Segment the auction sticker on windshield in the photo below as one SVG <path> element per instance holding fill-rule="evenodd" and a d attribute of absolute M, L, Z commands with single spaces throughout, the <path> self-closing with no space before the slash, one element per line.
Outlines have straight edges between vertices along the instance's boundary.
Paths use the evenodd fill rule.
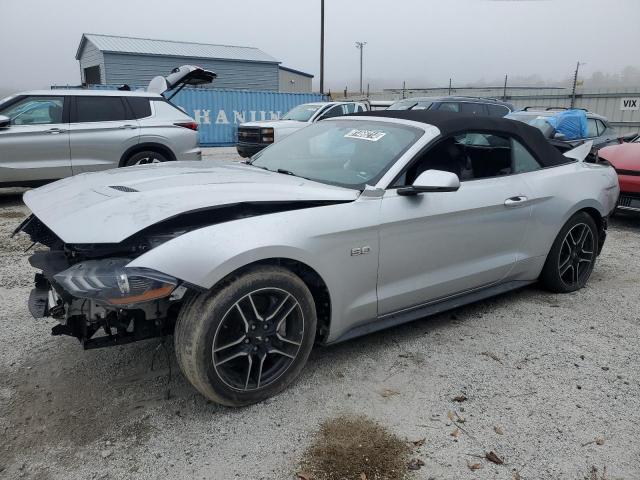
<path fill-rule="evenodd" d="M 353 129 L 344 136 L 344 138 L 353 138 L 366 140 L 371 141 L 378 141 L 387 134 L 385 132 L 373 130 L 369 130 Z"/>

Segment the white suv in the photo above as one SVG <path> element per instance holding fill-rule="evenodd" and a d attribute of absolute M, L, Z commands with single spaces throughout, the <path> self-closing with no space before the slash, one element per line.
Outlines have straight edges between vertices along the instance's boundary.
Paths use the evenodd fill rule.
<path fill-rule="evenodd" d="M 80 173 L 138 164 L 164 162 L 170 160 L 199 160 L 202 154 L 197 141 L 197 125 L 194 120 L 168 101 L 162 94 L 188 84 L 210 83 L 216 74 L 191 66 L 184 66 L 174 70 L 168 77 L 156 77 L 146 91 L 94 90 L 45 90 L 20 93 L 0 101 L 0 187 L 38 185 Z"/>

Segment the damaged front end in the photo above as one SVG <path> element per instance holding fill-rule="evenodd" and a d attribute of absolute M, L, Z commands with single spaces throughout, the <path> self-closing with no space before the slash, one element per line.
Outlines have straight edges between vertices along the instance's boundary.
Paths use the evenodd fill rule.
<path fill-rule="evenodd" d="M 182 304 L 190 294 L 203 292 L 202 288 L 153 269 L 126 266 L 136 258 L 166 242 L 193 230 L 216 224 L 262 215 L 340 203 L 346 201 L 305 201 L 267 202 L 251 202 L 230 204 L 186 212 L 163 220 L 143 229 L 119 243 L 90 243 L 78 244 L 66 243 L 35 215 L 31 215 L 14 231 L 14 235 L 20 232 L 29 235 L 32 242 L 46 246 L 48 250 L 36 251 L 29 259 L 30 264 L 40 272 L 35 275 L 35 287 L 31 292 L 28 305 L 31 313 L 35 318 L 52 317 L 60 323 L 52 329 L 52 335 L 69 335 L 78 338 L 85 349 L 121 344 L 171 334 Z"/>
<path fill-rule="evenodd" d="M 52 329 L 52 335 L 69 335 L 78 338 L 85 349 L 128 343 L 172 333 L 179 309 L 188 291 L 196 288 L 168 275 L 150 269 L 126 267 L 133 259 L 152 248 L 184 232 L 180 230 L 171 232 L 145 232 L 119 244 L 73 245 L 66 244 L 35 216 L 31 215 L 14 231 L 27 233 L 33 242 L 48 246 L 49 250 L 36 251 L 29 259 L 30 264 L 42 272 L 35 275 L 35 288 L 31 291 L 28 304 L 30 312 L 35 318 L 52 317 L 60 323 Z"/>

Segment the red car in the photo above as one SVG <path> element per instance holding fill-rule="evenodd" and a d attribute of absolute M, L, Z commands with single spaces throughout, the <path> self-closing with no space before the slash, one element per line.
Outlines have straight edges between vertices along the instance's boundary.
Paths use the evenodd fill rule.
<path fill-rule="evenodd" d="M 600 149 L 598 152 L 599 157 L 609 162 L 614 168 L 618 175 L 620 189 L 620 193 L 617 208 L 621 210 L 640 212 L 640 139 L 637 139 L 633 142 L 610 146 Z"/>

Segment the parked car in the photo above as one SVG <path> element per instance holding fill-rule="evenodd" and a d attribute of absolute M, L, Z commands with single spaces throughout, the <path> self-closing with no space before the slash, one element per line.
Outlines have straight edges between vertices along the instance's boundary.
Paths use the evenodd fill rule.
<path fill-rule="evenodd" d="M 608 146 L 599 150 L 598 153 L 599 158 L 605 160 L 614 167 L 618 176 L 620 191 L 620 196 L 617 204 L 617 208 L 622 211 L 629 211 L 640 212 L 640 139 L 636 138 L 633 142 L 616 145 Z"/>
<path fill-rule="evenodd" d="M 369 101 L 370 110 L 375 111 L 381 110 L 385 110 L 395 103 L 394 101 L 390 100 L 371 100 L 373 101 Z"/>
<path fill-rule="evenodd" d="M 591 112 L 585 111 L 587 126 L 586 136 L 579 138 L 567 140 L 563 134 L 557 132 L 546 119 L 548 119 L 568 109 L 551 107 L 546 108 L 534 107 L 526 107 L 522 110 L 507 114 L 506 118 L 520 121 L 536 127 L 541 131 L 546 138 L 555 140 L 566 143 L 570 148 L 588 140 L 592 140 L 595 149 L 618 142 L 618 137 L 615 130 L 609 123 L 605 117 Z"/>
<path fill-rule="evenodd" d="M 0 187 L 17 186 L 35 186 L 80 173 L 139 164 L 161 162 L 169 160 L 200 160 L 201 152 L 197 142 L 197 125 L 193 119 L 169 102 L 162 94 L 181 88 L 185 84 L 199 84 L 211 82 L 215 74 L 194 66 L 182 66 L 166 77 L 156 77 L 151 83 L 148 91 L 94 90 L 45 90 L 24 92 L 7 98 L 0 102 Z"/>
<path fill-rule="evenodd" d="M 512 104 L 495 99 L 478 97 L 454 96 L 446 96 L 442 97 L 418 97 L 399 100 L 387 108 L 390 110 L 431 110 L 450 111 L 474 115 L 479 115 L 495 117 L 503 117 L 515 109 Z"/>
<path fill-rule="evenodd" d="M 235 407 L 257 402 L 280 392 L 299 375 L 314 344 L 332 344 L 538 282 L 553 292 L 573 292 L 585 286 L 605 241 L 607 220 L 619 194 L 616 173 L 610 166 L 579 161 L 589 152 L 589 144 L 561 155 L 533 126 L 498 118 L 491 119 L 437 111 L 381 111 L 317 122 L 260 152 L 246 163 L 173 162 L 73 177 L 25 193 L 24 201 L 33 213 L 17 229 L 50 249 L 39 249 L 28 260 L 38 271 L 28 305 L 34 317 L 51 316 L 59 321 L 52 334 L 76 336 L 86 348 L 120 344 L 173 332 L 178 362 L 187 379 L 208 399 Z"/>
<path fill-rule="evenodd" d="M 299 129 L 321 120 L 353 113 L 369 111 L 369 104 L 365 101 L 342 101 L 338 102 L 318 102 L 299 105 L 287 112 L 281 119 L 277 120 L 247 122 L 239 125 L 237 133 L 237 142 L 236 146 L 238 154 L 244 158 L 252 156 L 266 147 L 281 140 Z"/>

